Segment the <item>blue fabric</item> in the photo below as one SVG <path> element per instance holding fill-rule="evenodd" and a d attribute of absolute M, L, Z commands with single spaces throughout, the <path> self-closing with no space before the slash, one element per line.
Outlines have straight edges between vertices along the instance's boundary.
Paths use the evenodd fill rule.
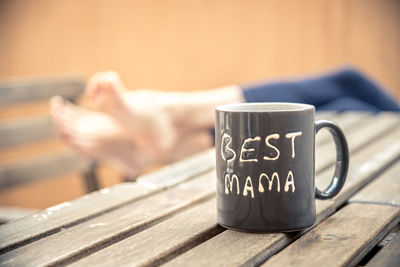
<path fill-rule="evenodd" d="M 377 107 L 362 101 L 356 98 L 352 97 L 342 97 L 337 99 L 327 103 L 328 104 L 320 105 L 318 108 L 319 111 L 337 111 L 339 112 L 351 110 L 354 111 L 367 111 L 378 112 L 380 111 Z"/>
<path fill-rule="evenodd" d="M 314 105 L 317 110 L 332 111 L 343 111 L 350 110 L 379 112 L 377 111 L 393 111 L 400 112 L 400 108 L 396 101 L 373 82 L 356 70 L 347 68 L 332 74 L 300 81 L 296 82 L 286 82 L 264 83 L 242 86 L 244 98 L 248 102 L 289 102 L 304 103 Z"/>

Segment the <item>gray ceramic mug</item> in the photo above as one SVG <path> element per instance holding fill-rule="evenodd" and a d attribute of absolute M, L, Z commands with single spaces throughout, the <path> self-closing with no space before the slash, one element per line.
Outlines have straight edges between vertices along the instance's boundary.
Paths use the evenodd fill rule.
<path fill-rule="evenodd" d="M 345 182 L 349 163 L 349 156 L 347 143 L 343 133 L 335 123 L 325 120 L 315 121 L 315 109 L 312 105 L 289 103 L 246 103 L 220 106 L 216 108 L 216 126 L 215 130 L 217 174 L 217 220 L 219 224 L 227 228 L 253 232 L 274 232 L 293 231 L 306 228 L 314 224 L 316 219 L 315 198 L 324 199 L 331 198 L 338 194 Z M 315 135 L 322 128 L 326 128 L 332 134 L 336 147 L 336 168 L 331 183 L 323 193 L 315 187 Z"/>

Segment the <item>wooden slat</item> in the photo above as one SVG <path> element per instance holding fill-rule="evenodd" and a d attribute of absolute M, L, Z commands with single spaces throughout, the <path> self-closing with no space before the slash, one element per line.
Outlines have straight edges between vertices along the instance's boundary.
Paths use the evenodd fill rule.
<path fill-rule="evenodd" d="M 45 78 L 25 80 L 5 81 L 0 82 L 0 95 L 2 96 L 0 99 L 0 107 L 5 106 L 14 105 L 20 103 L 29 102 L 47 99 L 54 95 L 61 95 L 68 99 L 73 100 L 75 99 L 83 93 L 85 86 L 84 81 L 79 77 L 61 77 L 59 78 Z"/>
<path fill-rule="evenodd" d="M 371 116 L 371 114 L 370 113 L 362 112 L 346 112 L 342 113 L 336 114 L 333 117 L 333 115 L 326 117 L 322 115 L 317 119 L 328 119 L 334 122 L 339 125 L 340 128 L 347 131 L 348 132 L 352 130 L 357 127 L 361 126 L 366 123 L 365 119 L 369 116 Z M 316 145 L 322 145 L 328 142 L 333 142 L 331 135 L 328 131 L 320 131 L 316 137 Z"/>
<path fill-rule="evenodd" d="M 392 114 L 385 114 L 374 116 L 372 121 L 378 130 L 371 130 L 370 121 L 362 120 L 365 116 L 365 114 L 356 113 L 355 117 L 361 121 L 357 125 L 357 131 L 354 131 L 353 124 L 346 124 L 341 127 L 345 134 L 348 142 L 349 149 L 349 153 L 357 152 L 366 145 L 375 140 L 377 135 L 381 135 L 385 133 L 390 129 L 396 128 L 400 128 L 400 116 Z M 332 137 L 324 131 L 320 134 L 325 134 L 321 140 L 320 138 L 316 144 L 316 155 L 315 168 L 316 172 L 321 172 L 334 164 L 336 159 L 335 148 L 332 141 L 328 142 Z M 334 121 L 337 121 L 340 125 L 341 121 L 349 121 L 353 122 L 352 114 L 345 114 L 347 113 L 330 118 Z M 363 138 L 360 138 L 360 132 L 366 132 Z"/>
<path fill-rule="evenodd" d="M 143 176 L 138 183 L 128 183 L 120 184 L 108 189 L 104 189 L 87 195 L 74 201 L 64 203 L 48 209 L 36 214 L 37 216 L 32 216 L 4 225 L 0 225 L 0 253 L 1 253 L 34 241 L 71 226 L 117 208 L 118 207 L 134 201 L 148 195 L 153 194 L 169 187 L 190 179 L 214 168 L 214 150 L 212 149 L 168 166 L 157 172 Z M 36 218 L 45 216 L 47 220 L 39 220 Z M 48 211 L 52 212 L 52 216 L 48 216 Z"/>
<path fill-rule="evenodd" d="M 300 232 L 284 233 L 260 234 L 248 233 L 230 230 L 227 230 L 179 256 L 166 263 L 167 266 L 187 266 L 190 262 L 190 266 L 232 266 L 247 265 L 252 266 L 256 265 L 264 260 L 265 254 L 272 254 L 279 250 L 283 247 L 292 242 L 300 235 L 307 231 Z M 325 201 L 317 201 L 317 222 L 318 222 L 334 212 L 334 206 L 331 200 Z M 203 213 L 200 210 L 199 214 Z"/>
<path fill-rule="evenodd" d="M 377 139 L 387 138 L 386 135 L 389 135 L 392 140 L 396 141 L 397 135 L 400 135 L 400 116 L 389 113 L 384 113 L 381 115 L 377 115 L 368 120 L 364 120 L 361 124 L 357 124 L 356 131 L 351 127 L 344 127 L 342 128 L 345 134 L 348 143 L 349 151 L 351 155 L 350 160 L 351 165 L 351 158 L 358 154 L 359 151 L 364 154 L 366 153 L 361 150 L 367 146 L 373 144 Z M 323 171 L 334 164 L 336 159 L 335 148 L 333 143 L 323 143 L 322 145 L 316 144 L 316 171 L 319 172 Z M 331 169 L 327 172 L 323 173 L 324 180 L 319 178 L 320 182 L 330 180 L 332 173 Z M 372 154 L 375 152 L 373 151 L 367 153 Z M 371 129 L 371 124 L 375 127 Z M 374 129 L 380 129 L 378 130 L 372 130 Z"/>
<path fill-rule="evenodd" d="M 328 116 L 325 115 L 326 113 L 316 113 L 316 120 L 330 120 L 338 124 L 343 127 L 348 125 L 351 126 L 355 126 L 360 123 L 362 123 L 364 118 L 371 116 L 373 116 L 373 114 L 369 112 L 363 112 L 345 111 L 347 112 L 335 113 L 329 113 L 327 114 L 332 114 Z"/>
<path fill-rule="evenodd" d="M 0 124 L 9 120 L 26 117 L 31 116 L 36 116 L 47 115 L 49 112 L 49 101 L 48 99 L 40 101 L 30 102 L 29 102 L 17 105 L 5 106 L 0 106 Z"/>
<path fill-rule="evenodd" d="M 5 165 L 0 165 L 0 188 L 3 190 L 16 185 L 37 180 L 51 177 L 65 173 L 72 172 L 78 172 L 87 170 L 89 163 L 89 161 L 80 157 L 76 153 L 69 151 L 52 153 L 23 161 Z"/>
<path fill-rule="evenodd" d="M 58 152 L 66 149 L 66 145 L 62 143 L 59 139 L 53 138 L 55 139 L 50 139 L 33 143 L 26 144 L 22 146 L 14 147 L 0 150 L 0 159 L 1 165 L 10 164 L 14 162 L 17 162 L 21 160 L 21 158 L 31 158 L 36 156 L 39 154 L 44 154 L 54 152 Z"/>
<path fill-rule="evenodd" d="M 383 267 L 381 266 L 394 267 L 399 266 L 400 260 L 400 232 L 396 232 L 398 233 L 393 237 L 393 239 L 386 244 L 367 264 L 366 267 Z"/>
<path fill-rule="evenodd" d="M 10 121 L 4 122 L 0 124 L 0 149 L 3 149 L 9 147 L 31 142 L 38 141 L 54 137 L 52 122 L 49 116 L 38 116 L 40 117 L 17 119 Z"/>
<path fill-rule="evenodd" d="M 357 202 L 376 203 L 392 205 L 400 207 L 400 161 L 397 161 L 390 169 L 386 171 L 377 179 L 370 183 L 362 190 L 349 200 L 351 202 Z"/>
<path fill-rule="evenodd" d="M 316 120 L 325 119 L 331 119 L 331 118 L 336 116 L 340 114 L 341 113 L 336 112 L 324 111 L 317 111 L 315 114 L 315 116 Z"/>
<path fill-rule="evenodd" d="M 350 164 L 346 182 L 340 193 L 333 199 L 337 206 L 344 204 L 349 198 L 364 186 L 370 182 L 393 163 L 400 159 L 400 128 L 396 128 L 382 139 L 375 140 L 375 142 L 365 148 L 359 153 L 350 156 Z M 322 190 L 321 184 L 328 185 L 332 176 L 332 170 L 327 170 L 317 175 L 316 184 Z"/>
<path fill-rule="evenodd" d="M 334 116 L 333 118 L 328 118 L 328 120 L 331 120 L 336 123 L 343 127 L 347 126 L 355 128 L 356 127 L 366 119 L 371 116 L 375 115 L 369 112 L 360 112 L 350 111 L 346 111 L 338 114 L 341 114 L 337 120 Z"/>
<path fill-rule="evenodd" d="M 212 148 L 198 154 L 164 167 L 152 174 L 146 175 L 140 177 L 136 180 L 136 184 L 144 186 L 150 188 L 161 188 L 185 181 L 189 177 L 191 178 L 210 170 L 215 167 L 215 150 Z"/>
<path fill-rule="evenodd" d="M 279 253 L 267 261 L 263 266 L 354 266 L 389 232 L 392 227 L 400 221 L 400 208 L 390 206 L 367 204 L 360 204 L 354 203 L 345 207 L 326 220 Z"/>
<path fill-rule="evenodd" d="M 296 239 L 300 233 L 284 234 L 255 234 L 243 233 L 235 231 L 227 230 L 185 253 L 170 262 L 170 266 L 180 265 L 184 265 L 189 262 L 196 265 L 210 265 L 214 266 L 227 265 L 256 265 L 264 261 L 269 257 L 282 249 Z M 319 221 L 329 216 L 338 207 L 355 192 L 357 187 L 361 184 L 371 180 L 395 160 L 400 157 L 400 149 L 393 146 L 393 142 L 397 138 L 400 128 L 396 132 L 392 132 L 384 139 L 379 139 L 374 142 L 363 147 L 362 153 L 357 153 L 352 157 L 348 179 L 351 184 L 344 187 L 339 199 L 332 203 L 332 200 L 322 201 L 317 201 L 317 220 Z M 327 177 L 331 178 L 332 174 L 329 170 L 323 172 L 323 179 Z M 363 166 L 371 166 L 371 163 L 375 167 L 362 170 Z M 209 255 L 206 259 L 203 255 Z"/>
<path fill-rule="evenodd" d="M 400 127 L 400 117 L 398 114 L 388 113 L 382 113 L 382 114 L 369 117 L 368 120 L 364 120 L 363 124 L 358 124 L 354 127 L 343 127 L 343 131 L 347 139 L 348 143 L 348 148 L 351 153 L 356 152 L 361 149 L 366 145 L 371 142 L 375 141 L 375 139 L 382 138 L 387 134 L 388 134 L 395 128 Z M 326 169 L 328 167 L 333 164 L 336 158 L 334 151 L 332 151 L 332 147 L 330 143 L 326 143 L 319 147 L 317 143 L 317 148 L 319 148 L 318 154 L 316 157 L 316 164 L 320 166 L 320 170 Z"/>
<path fill-rule="evenodd" d="M 11 221 L 25 217 L 37 212 L 39 210 L 31 209 L 23 209 L 15 207 L 0 207 L 0 224 L 2 223 L 6 223 Z"/>
<path fill-rule="evenodd" d="M 224 229 L 216 224 L 216 205 L 215 198 L 212 199 L 202 204 L 198 205 L 146 230 L 141 232 L 85 258 L 74 263 L 73 266 L 125 266 L 134 263 L 141 266 L 158 264 L 167 260 L 180 253 L 193 247 L 200 242 L 207 239 L 224 230 Z"/>
<path fill-rule="evenodd" d="M 213 197 L 215 193 L 215 172 L 214 170 L 184 184 L 176 186 L 162 192 L 134 202 L 100 216 L 84 222 L 76 226 L 61 231 L 48 237 L 1 255 L 2 262 L 6 262 L 12 260 L 13 264 L 27 266 L 37 266 L 50 265 L 69 262 L 73 258 L 86 255 L 90 251 L 95 251 L 149 227 L 166 217 L 176 212 L 197 202 Z M 37 220 L 44 221 L 48 219 L 35 215 Z M 48 213 L 46 217 L 51 217 L 52 213 Z"/>
<path fill-rule="evenodd" d="M 396 234 L 400 233 L 400 223 L 393 228 L 391 230 L 379 243 L 377 246 L 377 247 L 382 248 L 389 243 Z"/>
<path fill-rule="evenodd" d="M 226 230 L 216 225 L 216 207 L 215 198 L 208 202 L 194 207 L 186 212 L 181 213 L 161 223 L 105 249 L 98 252 L 75 263 L 77 266 L 100 265 L 106 266 L 110 264 L 110 260 L 119 265 L 125 265 L 133 261 L 138 265 L 144 265 L 159 264 L 168 260 L 174 256 L 183 253 L 199 243 L 210 238 L 217 233 Z M 332 213 L 332 202 L 326 201 L 324 202 L 318 202 L 317 207 L 319 217 L 328 210 Z M 242 242 L 239 238 L 235 241 Z M 247 246 L 246 241 L 242 246 Z M 245 232 L 241 234 L 247 235 Z"/>

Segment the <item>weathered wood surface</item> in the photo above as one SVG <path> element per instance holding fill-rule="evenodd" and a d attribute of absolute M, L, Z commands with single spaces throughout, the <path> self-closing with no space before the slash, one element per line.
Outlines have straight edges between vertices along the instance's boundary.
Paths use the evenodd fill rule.
<path fill-rule="evenodd" d="M 338 259 L 334 266 L 346 264 L 355 265 L 399 221 L 400 207 L 383 201 L 360 203 L 356 199 L 376 181 L 385 180 L 395 172 L 400 159 L 400 128 L 397 121 L 384 114 L 381 120 L 374 117 L 367 120 L 351 119 L 351 115 L 341 114 L 328 118 L 334 120 L 349 120 L 346 127 L 348 142 L 357 144 L 351 152 L 350 168 L 347 182 L 339 195 L 332 200 L 317 201 L 317 225 L 299 232 L 268 234 L 254 234 L 227 230 L 216 225 L 215 211 L 215 175 L 214 164 L 215 152 L 211 150 L 180 163 L 169 166 L 160 171 L 138 179 L 138 183 L 125 183 L 46 210 L 29 217 L 0 226 L 0 265 L 15 265 L 42 266 L 71 263 L 80 266 L 141 265 L 224 266 L 269 264 L 287 250 L 297 246 L 296 253 L 306 260 L 313 258 L 307 250 L 315 251 L 321 243 L 318 259 L 324 257 L 323 243 L 331 249 Z M 317 183 L 327 184 L 333 174 L 332 170 L 321 168 L 321 163 L 316 164 L 322 170 L 317 173 Z M 342 253 L 340 249 L 329 243 L 333 231 L 334 236 L 348 249 Z M 386 132 L 374 131 L 368 126 L 372 121 L 377 128 L 390 130 Z M 323 230 L 325 239 L 312 238 L 312 234 Z M 300 247 L 298 242 L 309 237 L 308 247 Z M 359 234 L 354 238 L 350 234 L 354 227 Z M 316 148 L 323 150 L 324 143 Z M 346 203 L 353 196 L 354 202 Z M 364 214 L 367 222 L 363 226 Z M 332 150 L 329 157 L 335 157 Z M 379 188 L 378 192 L 388 193 Z M 395 178 L 391 183 L 399 183 Z"/>
<path fill-rule="evenodd" d="M 158 222 L 176 212 L 195 203 L 214 196 L 215 192 L 215 171 L 212 171 L 196 178 L 184 184 L 173 187 L 158 194 L 147 197 L 109 212 L 105 214 L 84 222 L 75 227 L 70 227 L 43 239 L 1 255 L 4 261 L 13 260 L 13 264 L 34 266 L 54 264 L 66 261 L 71 258 L 86 254 L 88 250 L 106 246 L 115 241 L 131 235 L 153 225 Z M 42 221 L 46 219 L 33 214 L 37 220 Z M 52 215 L 48 213 L 48 218 Z"/>
<path fill-rule="evenodd" d="M 34 213 L 38 212 L 38 210 L 32 209 L 23 209 L 15 207 L 0 207 L 0 224 L 4 223 L 23 218 L 24 217 L 31 215 Z"/>
<path fill-rule="evenodd" d="M 385 136 L 393 131 L 400 130 L 400 116 L 396 116 L 392 114 L 383 114 L 379 116 L 369 116 L 367 120 L 363 119 L 365 114 L 357 113 L 355 117 L 362 121 L 359 122 L 348 119 L 346 112 L 345 114 L 338 114 L 338 116 L 333 117 L 332 120 L 337 122 L 345 133 L 348 144 L 350 154 L 356 153 L 361 149 L 378 139 L 386 138 Z M 336 157 L 335 149 L 329 133 L 322 131 L 320 132 L 326 134 L 316 144 L 316 172 L 319 172 L 327 169 L 327 168 L 335 163 Z M 342 125 L 341 120 L 355 122 Z M 361 138 L 360 135 L 364 135 Z"/>
<path fill-rule="evenodd" d="M 0 226 L 0 253 L 4 252 L 39 239 L 62 230 L 63 229 L 95 217 L 146 196 L 160 191 L 164 189 L 195 177 L 210 170 L 214 167 L 214 150 L 209 150 L 184 160 L 168 166 L 155 173 L 144 176 L 139 179 L 137 183 L 128 183 L 120 184 L 108 189 L 104 189 L 87 195 L 74 201 L 62 203 L 36 214 L 15 222 Z M 36 218 L 45 218 L 45 220 L 40 220 Z M 50 211 L 52 216 L 48 216 Z"/>
<path fill-rule="evenodd" d="M 384 138 L 376 140 L 362 150 L 355 153 L 350 157 L 350 165 L 345 185 L 341 191 L 333 200 L 336 204 L 336 206 L 341 206 L 355 193 L 379 175 L 392 164 L 400 159 L 400 128 L 398 127 L 392 131 Z M 316 183 L 319 188 L 324 189 L 319 184 L 329 184 L 332 176 L 332 170 L 327 170 L 319 174 L 317 174 Z"/>
<path fill-rule="evenodd" d="M 74 100 L 84 92 L 85 86 L 84 80 L 79 77 L 76 76 L 72 77 L 48 78 L 27 79 L 23 80 L 5 81 L 0 82 L 0 95 L 2 96 L 0 99 L 0 107 L 3 106 L 13 105 L 21 103 L 48 99 L 52 96 L 59 95 L 71 100 Z"/>
<path fill-rule="evenodd" d="M 75 153 L 70 151 L 64 151 L 60 152 L 52 153 L 45 155 L 39 156 L 35 158 L 25 160 L 22 162 L 16 162 L 4 165 L 0 165 L 0 189 L 4 190 L 10 187 L 20 184 L 34 181 L 66 173 L 85 171 L 89 168 L 89 161 L 79 156 Z"/>
<path fill-rule="evenodd" d="M 400 232 L 397 232 L 397 233 L 374 257 L 367 263 L 366 267 L 384 267 L 382 266 L 391 267 L 398 267 L 400 264 Z"/>
<path fill-rule="evenodd" d="M 308 233 L 268 260 L 263 266 L 355 266 L 389 231 L 396 224 L 400 221 L 400 208 L 389 206 L 369 204 L 362 204 L 354 203 L 344 207 L 333 215 L 322 222 Z"/>
<path fill-rule="evenodd" d="M 261 263 L 266 259 L 295 240 L 296 236 L 289 234 L 249 234 L 228 230 L 207 241 L 167 263 L 172 266 L 177 265 L 184 265 L 189 261 L 198 266 L 210 265 L 214 266 L 227 265 L 256 265 Z M 397 140 L 397 132 L 393 132 L 387 138 L 376 140 L 376 142 L 362 148 L 366 150 L 356 153 L 352 158 L 348 178 L 351 182 L 350 185 L 346 184 L 341 193 L 335 199 L 333 205 L 331 200 L 327 201 L 317 201 L 317 206 L 318 220 L 321 220 L 333 213 L 334 210 L 339 207 L 353 194 L 363 185 L 378 175 L 380 171 L 390 165 L 392 162 L 400 157 L 400 148 L 393 149 L 392 143 Z M 331 179 L 332 175 L 331 171 L 327 169 L 321 179 Z M 362 166 L 371 166 L 375 166 L 368 169 Z M 365 171 L 359 171 L 360 168 L 365 169 Z M 203 256 L 208 254 L 208 258 Z"/>
<path fill-rule="evenodd" d="M 350 153 L 354 153 L 361 149 L 369 143 L 373 142 L 377 139 L 382 139 L 393 130 L 400 127 L 400 116 L 392 114 L 387 113 L 386 115 L 385 113 L 378 116 L 371 116 L 361 124 L 357 124 L 356 127 L 341 127 L 344 133 L 348 142 L 348 146 Z M 318 154 L 316 157 L 316 163 L 319 167 L 318 171 L 319 170 L 323 170 L 327 168 L 335 162 L 336 156 L 332 149 L 332 145 L 325 143 L 318 147 L 318 143 L 316 148 L 319 148 Z"/>
<path fill-rule="evenodd" d="M 332 117 L 336 117 L 341 113 L 335 112 L 327 111 L 324 111 L 320 112 L 316 112 L 315 114 L 315 118 L 316 120 L 327 119 L 331 119 Z"/>
<path fill-rule="evenodd" d="M 33 118 L 25 119 L 27 118 L 19 119 L 15 119 L 10 121 L 2 122 L 0 125 L 0 148 L 2 149 L 31 142 L 33 142 L 48 139 L 54 137 L 52 124 L 51 120 L 49 116 L 39 116 Z"/>
<path fill-rule="evenodd" d="M 175 258 L 165 264 L 167 266 L 186 266 L 189 261 L 191 266 L 237 266 L 241 265 L 252 266 L 256 265 L 264 261 L 264 260 L 295 240 L 307 231 L 288 233 L 256 234 L 241 232 L 230 230 L 226 230 L 220 234 L 206 241 L 198 246 Z M 325 201 L 317 201 L 317 223 L 334 212 L 334 205 L 332 201 L 327 200 Z"/>
<path fill-rule="evenodd" d="M 371 116 L 371 114 L 364 112 L 354 113 L 356 112 L 343 112 L 345 113 L 327 114 L 323 113 L 321 114 L 317 113 L 317 119 L 325 119 L 330 120 L 334 122 L 339 125 L 341 129 L 349 131 L 353 130 L 356 128 L 365 124 L 365 119 Z M 331 135 L 328 131 L 321 130 L 316 137 L 316 145 L 322 145 L 328 142 L 333 142 Z"/>
<path fill-rule="evenodd" d="M 216 224 L 216 208 L 215 197 L 206 202 L 197 206 L 191 208 L 150 228 L 145 230 L 101 251 L 74 263 L 73 265 L 80 266 L 84 266 L 97 265 L 108 266 L 112 265 L 117 266 L 131 265 L 133 263 L 136 265 L 149 265 L 159 263 L 167 260 L 180 253 L 193 247 L 201 242 L 210 238 L 225 230 Z"/>
<path fill-rule="evenodd" d="M 386 204 L 400 207 L 400 160 L 395 165 L 391 167 L 386 171 L 380 175 L 380 177 L 369 184 L 362 190 L 349 200 L 352 202 L 358 202 L 375 203 Z"/>
<path fill-rule="evenodd" d="M 9 187 L 42 179 L 49 178 L 54 178 L 58 175 L 75 172 L 82 172 L 82 177 L 86 184 L 86 188 L 89 193 L 99 188 L 95 169 L 92 167 L 97 166 L 71 152 L 56 152 L 52 154 L 42 154 L 38 150 L 39 154 L 35 158 L 23 157 L 17 162 L 6 164 L 1 164 L 0 169 L 0 190 L 7 190 Z M 75 101 L 84 92 L 85 84 L 81 78 L 75 76 L 73 77 L 47 78 L 6 81 L 0 82 L 0 107 L 14 105 L 18 106 L 21 103 L 47 100 L 54 95 L 61 95 L 70 100 Z M 50 116 L 30 116 L 23 118 L 5 120 L 0 125 L 0 149 L 9 149 L 20 148 L 25 145 L 31 144 L 37 141 L 43 141 L 54 137 L 52 122 Z"/>

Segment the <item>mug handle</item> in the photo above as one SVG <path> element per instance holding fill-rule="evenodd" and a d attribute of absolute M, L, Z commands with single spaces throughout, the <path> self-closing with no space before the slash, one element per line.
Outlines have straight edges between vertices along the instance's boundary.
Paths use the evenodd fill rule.
<path fill-rule="evenodd" d="M 316 199 L 329 199 L 335 197 L 339 193 L 343 186 L 345 182 L 348 170 L 349 164 L 349 154 L 347 142 L 345 137 L 341 129 L 334 122 L 326 120 L 319 120 L 315 122 L 316 135 L 320 129 L 325 128 L 330 132 L 333 138 L 336 148 L 336 163 L 334 175 L 332 179 L 330 184 L 324 192 L 321 192 L 316 186 Z"/>

